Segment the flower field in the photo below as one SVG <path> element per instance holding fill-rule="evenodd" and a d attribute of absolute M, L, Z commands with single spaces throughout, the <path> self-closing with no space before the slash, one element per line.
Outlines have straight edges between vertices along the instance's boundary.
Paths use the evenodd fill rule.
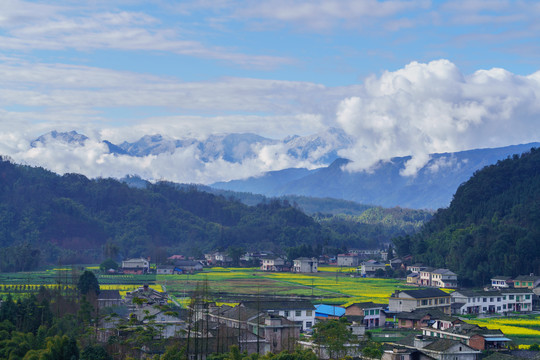
<path fill-rule="evenodd" d="M 476 324 L 480 326 L 484 326 L 491 329 L 500 329 L 505 335 L 512 336 L 540 337 L 540 315 L 527 315 L 529 316 L 511 317 L 483 318 L 478 318 L 471 320 L 467 320 L 468 323 Z"/>

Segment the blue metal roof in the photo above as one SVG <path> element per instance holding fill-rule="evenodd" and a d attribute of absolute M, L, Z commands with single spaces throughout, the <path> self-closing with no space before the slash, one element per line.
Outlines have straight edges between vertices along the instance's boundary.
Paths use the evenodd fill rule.
<path fill-rule="evenodd" d="M 322 304 L 317 304 L 319 305 L 315 305 L 315 309 L 316 315 L 320 314 L 324 316 L 336 316 L 340 317 L 344 315 L 346 310 L 345 309 L 341 307 Z"/>
<path fill-rule="evenodd" d="M 504 337 L 485 337 L 485 341 L 512 341 L 511 339 Z"/>

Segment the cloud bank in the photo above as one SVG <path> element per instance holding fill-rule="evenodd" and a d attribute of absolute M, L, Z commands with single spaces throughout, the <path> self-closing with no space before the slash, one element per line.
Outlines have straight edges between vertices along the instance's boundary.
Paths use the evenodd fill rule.
<path fill-rule="evenodd" d="M 429 153 L 452 152 L 475 148 L 494 147 L 536 141 L 540 138 L 540 71 L 528 76 L 519 76 L 502 69 L 479 70 L 471 75 L 465 75 L 449 60 L 438 60 L 427 63 L 412 62 L 402 69 L 392 72 L 386 71 L 379 77 L 370 77 L 365 81 L 361 94 L 344 99 L 338 106 L 337 121 L 348 134 L 355 138 L 355 145 L 341 152 L 341 156 L 354 160 L 347 168 L 352 171 L 371 169 L 379 160 L 389 160 L 393 157 L 412 155 L 412 159 L 408 161 L 401 175 L 412 176 L 429 161 Z"/>
<path fill-rule="evenodd" d="M 5 109 L 0 111 L 0 153 L 10 156 L 18 162 L 45 167 L 59 173 L 76 172 L 92 177 L 122 177 L 128 174 L 137 174 L 148 179 L 195 183 L 209 183 L 259 175 L 263 172 L 293 167 L 317 168 L 328 164 L 328 154 L 339 150 L 339 155 L 352 160 L 346 168 L 350 171 L 369 171 L 381 161 L 389 161 L 396 156 L 412 156 L 401 175 L 413 176 L 428 163 L 431 153 L 449 152 L 538 141 L 540 137 L 540 71 L 524 77 L 498 68 L 464 74 L 449 60 L 439 60 L 426 63 L 413 62 L 401 69 L 369 77 L 361 84 L 333 88 L 314 83 L 235 78 L 206 82 L 186 83 L 173 79 L 79 66 L 47 65 L 19 66 L 14 63 L 0 65 L 1 100 Z M 250 144 L 242 143 L 235 150 L 239 157 L 238 161 L 227 161 L 222 155 L 208 159 L 198 146 L 185 146 L 174 151 L 140 157 L 110 154 L 103 140 L 119 144 L 124 141 L 134 142 L 143 135 L 164 134 L 172 139 L 205 138 L 214 133 L 234 133 L 250 132 L 277 138 L 296 133 L 307 134 L 318 132 L 319 136 L 288 139 L 278 142 Z M 60 131 L 75 130 L 90 137 L 81 145 L 52 140 L 32 147 L 31 142 L 38 136 L 54 129 Z M 113 121 L 107 118 L 107 111 L 123 109 L 137 115 L 136 119 Z M 153 115 L 153 105 L 169 109 L 165 115 Z M 452 167 L 450 163 L 439 163 L 429 171 Z M 324 130 L 332 127 L 343 129 L 344 136 Z M 208 114 L 184 115 L 185 110 L 203 111 Z M 309 141 L 317 146 L 304 146 Z"/>

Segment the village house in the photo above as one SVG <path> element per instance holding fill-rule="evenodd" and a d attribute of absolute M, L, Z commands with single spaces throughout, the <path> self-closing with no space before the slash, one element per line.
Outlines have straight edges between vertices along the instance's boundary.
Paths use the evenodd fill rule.
<path fill-rule="evenodd" d="M 419 273 L 427 267 L 422 264 L 414 264 L 406 267 L 407 272 L 408 271 L 410 271 L 413 273 Z"/>
<path fill-rule="evenodd" d="M 449 288 L 453 289 L 457 288 L 457 275 L 451 271 L 447 269 L 437 269 L 432 271 L 431 282 L 431 286 L 442 288 Z"/>
<path fill-rule="evenodd" d="M 294 272 L 301 273 L 314 273 L 318 272 L 318 260 L 317 258 L 313 258 L 301 257 L 302 258 L 295 259 L 293 262 L 293 267 L 292 271 Z"/>
<path fill-rule="evenodd" d="M 491 287 L 495 289 L 504 289 L 509 288 L 512 283 L 512 279 L 510 277 L 506 276 L 494 276 L 491 280 Z"/>
<path fill-rule="evenodd" d="M 421 286 L 431 286 L 431 272 L 436 269 L 429 267 L 425 267 L 420 271 L 419 284 Z"/>
<path fill-rule="evenodd" d="M 229 266 L 232 262 L 232 258 L 224 253 L 222 252 L 214 252 L 205 254 L 204 255 L 206 263 L 210 266 Z"/>
<path fill-rule="evenodd" d="M 468 314 L 482 314 L 497 313 L 502 314 L 513 311 L 522 312 L 531 312 L 534 294 L 531 290 L 524 288 L 520 289 L 506 289 L 487 291 L 463 290 L 457 290 L 451 294 L 452 302 L 454 304 L 453 309 L 454 313 L 461 315 Z M 462 304 L 458 308 L 458 304 Z"/>
<path fill-rule="evenodd" d="M 260 301 L 253 300 L 241 302 L 239 306 L 266 312 L 269 314 L 280 315 L 297 324 L 300 325 L 302 330 L 310 329 L 315 323 L 315 308 L 310 301 L 305 301 L 285 300 L 281 301 L 273 300 L 262 300 Z"/>
<path fill-rule="evenodd" d="M 376 271 L 380 269 L 384 271 L 386 268 L 386 264 L 380 262 L 375 260 L 369 260 L 367 261 L 362 263 L 361 274 L 364 277 L 375 277 L 375 275 Z"/>
<path fill-rule="evenodd" d="M 417 284 L 421 286 L 437 287 L 442 288 L 457 288 L 457 275 L 448 269 L 436 269 L 429 267 L 413 267 L 420 270 L 419 275 L 418 282 Z"/>
<path fill-rule="evenodd" d="M 426 309 L 419 309 L 409 312 L 401 312 L 393 315 L 397 322 L 398 328 L 415 329 L 419 329 L 428 325 L 428 323 L 432 323 L 439 322 L 437 328 L 447 328 L 461 322 L 458 318 L 452 317 L 448 315 L 436 308 L 430 308 Z"/>
<path fill-rule="evenodd" d="M 405 290 L 401 291 L 397 290 L 393 293 L 389 299 L 389 303 L 388 308 L 390 313 L 409 312 L 418 309 L 435 307 L 449 315 L 451 314 L 450 301 L 451 296 L 447 293 L 439 289 L 431 288 L 433 289 Z"/>
<path fill-rule="evenodd" d="M 100 292 L 98 296 L 98 305 L 99 309 L 105 308 L 106 307 L 121 306 L 123 303 L 123 301 L 119 291 L 117 290 L 100 290 Z"/>
<path fill-rule="evenodd" d="M 140 307 L 144 305 L 148 305 L 152 306 L 157 305 L 167 305 L 168 297 L 167 293 L 157 291 L 151 288 L 146 284 L 132 291 L 127 292 L 124 299 L 124 303 L 130 308 Z"/>
<path fill-rule="evenodd" d="M 266 258 L 262 258 L 262 264 L 260 268 L 263 271 L 267 271 L 276 272 L 283 271 L 283 267 L 285 266 L 285 260 L 281 258 L 277 257 L 270 257 Z"/>
<path fill-rule="evenodd" d="M 412 285 L 418 285 L 419 283 L 419 273 L 413 272 L 407 275 L 407 284 Z"/>
<path fill-rule="evenodd" d="M 169 275 L 174 274 L 174 266 L 172 265 L 158 265 L 156 269 L 156 273 L 160 275 Z"/>
<path fill-rule="evenodd" d="M 460 323 L 448 329 L 436 329 L 432 327 L 424 327 L 422 330 L 424 336 L 429 336 L 460 341 L 477 350 L 495 350 L 504 349 L 511 340 L 504 335 L 500 329 L 489 329 L 472 324 L 464 323 Z"/>
<path fill-rule="evenodd" d="M 299 337 L 301 325 L 275 314 L 269 314 L 263 310 L 242 306 L 230 307 L 225 305 L 220 307 L 211 307 L 208 311 L 203 314 L 203 324 L 207 317 L 209 321 L 220 324 L 224 326 L 221 330 L 221 335 L 228 333 L 233 333 L 237 332 L 239 336 L 244 338 L 243 348 L 250 353 L 255 353 L 258 347 L 261 354 L 269 352 L 277 353 L 284 350 L 292 351 Z M 221 336 L 218 333 L 213 336 Z"/>
<path fill-rule="evenodd" d="M 389 261 L 390 267 L 392 267 L 392 269 L 396 270 L 401 268 L 404 269 L 406 268 L 402 259 L 398 257 L 397 257 L 390 260 Z"/>
<path fill-rule="evenodd" d="M 417 335 L 413 337 L 407 337 L 390 345 L 390 349 L 385 350 L 381 360 L 426 360 L 430 359 L 443 360 L 475 360 L 479 359 L 481 355 L 481 351 L 475 349 L 461 342 L 456 340 L 435 338 L 421 335 Z"/>
<path fill-rule="evenodd" d="M 315 305 L 315 316 L 316 322 L 328 320 L 333 319 L 338 319 L 345 315 L 346 310 L 343 307 L 323 304 Z"/>
<path fill-rule="evenodd" d="M 386 304 L 378 304 L 371 302 L 365 302 L 361 303 L 354 303 L 350 305 L 345 308 L 345 316 L 363 316 L 363 323 L 367 329 L 384 326 L 386 321 L 386 314 L 384 310 L 387 306 Z"/>
<path fill-rule="evenodd" d="M 190 260 L 175 260 L 174 262 L 173 260 L 174 269 L 174 273 L 180 274 L 189 273 L 193 273 L 197 271 L 202 271 L 204 267 L 202 263 L 200 261 Z"/>
<path fill-rule="evenodd" d="M 122 262 L 122 270 L 124 274 L 145 274 L 149 272 L 150 268 L 149 257 L 148 259 L 142 258 L 132 258 L 134 259 L 129 259 Z"/>
<path fill-rule="evenodd" d="M 514 288 L 520 288 L 533 289 L 539 285 L 540 283 L 540 276 L 535 276 L 532 274 L 528 276 L 519 276 L 513 279 Z"/>
<path fill-rule="evenodd" d="M 360 262 L 358 254 L 352 253 L 347 253 L 345 254 L 338 254 L 337 259 L 337 265 L 340 266 L 352 267 L 356 267 L 358 266 Z"/>

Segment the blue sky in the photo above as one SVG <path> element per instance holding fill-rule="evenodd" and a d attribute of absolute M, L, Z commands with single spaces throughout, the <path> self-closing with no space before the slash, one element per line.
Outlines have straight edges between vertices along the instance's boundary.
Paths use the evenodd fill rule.
<path fill-rule="evenodd" d="M 22 160 L 37 159 L 44 154 L 28 153 L 30 141 L 44 132 L 76 130 L 98 140 L 133 141 L 145 134 L 163 133 L 175 138 L 207 136 L 212 133 L 251 132 L 274 138 L 323 132 L 330 127 L 339 127 L 357 140 L 343 155 L 355 160 L 356 170 L 370 167 L 377 160 L 412 153 L 417 165 L 411 164 L 411 175 L 426 162 L 429 153 L 518 143 L 538 140 L 540 37 L 540 3 L 534 1 L 474 0 L 455 1 L 399 0 L 270 0 L 248 1 L 233 0 L 141 1 L 134 0 L 54 1 L 29 1 L 5 0 L 0 3 L 0 151 Z"/>

